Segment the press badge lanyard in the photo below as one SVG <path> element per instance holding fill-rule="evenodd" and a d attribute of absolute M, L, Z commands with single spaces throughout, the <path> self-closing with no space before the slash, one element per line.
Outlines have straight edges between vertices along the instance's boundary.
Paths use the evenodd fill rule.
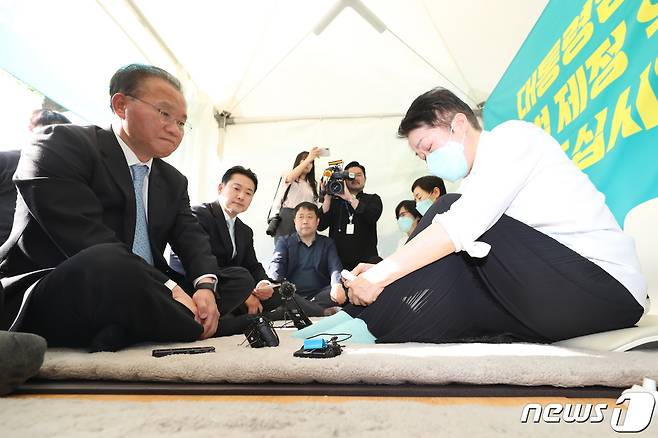
<path fill-rule="evenodd" d="M 354 213 L 349 213 L 350 208 L 350 204 L 346 201 L 344 201 L 346 205 L 348 212 L 349 216 L 348 217 L 348 222 L 346 225 L 345 231 L 346 235 L 353 235 L 354 233 L 354 228 L 353 219 Z"/>

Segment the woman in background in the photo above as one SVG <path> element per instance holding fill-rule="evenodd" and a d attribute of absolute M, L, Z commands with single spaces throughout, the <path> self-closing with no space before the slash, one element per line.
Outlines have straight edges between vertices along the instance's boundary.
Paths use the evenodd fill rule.
<path fill-rule="evenodd" d="M 396 206 L 395 211 L 396 218 L 399 228 L 404 234 L 403 238 L 402 238 L 398 247 L 404 245 L 415 229 L 422 217 L 420 213 L 416 208 L 416 203 L 412 200 L 403 200 Z"/>
<path fill-rule="evenodd" d="M 295 232 L 294 219 L 294 209 L 300 202 L 311 202 L 317 204 L 318 198 L 317 183 L 315 177 L 315 171 L 314 160 L 320 155 L 321 149 L 318 147 L 314 147 L 309 151 L 302 151 L 295 158 L 292 170 L 283 175 L 274 201 L 274 206 L 279 206 L 279 214 L 281 219 L 274 235 L 275 241 L 278 237 L 287 235 Z"/>
<path fill-rule="evenodd" d="M 424 215 L 433 204 L 439 196 L 446 194 L 446 190 L 444 182 L 441 178 L 433 175 L 429 175 L 416 179 L 412 185 L 411 190 L 416 203 L 415 207 L 420 214 Z"/>

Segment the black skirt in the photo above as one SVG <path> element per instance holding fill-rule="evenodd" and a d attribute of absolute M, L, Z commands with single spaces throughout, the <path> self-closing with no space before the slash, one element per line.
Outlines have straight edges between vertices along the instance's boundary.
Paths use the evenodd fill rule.
<path fill-rule="evenodd" d="M 349 305 L 345 309 L 348 313 L 365 321 L 372 334 L 382 343 L 401 342 L 507 342 L 512 341 L 551 342 L 588 334 L 633 326 L 643 314 L 643 308 L 625 287 L 600 267 L 550 237 L 504 214 L 493 226 L 477 240 L 491 244 L 491 252 L 483 259 L 472 258 L 465 252 L 451 254 L 411 273 L 386 287 L 375 302 L 367 307 Z M 440 197 L 422 219 L 410 239 L 426 228 L 437 213 L 445 212 L 460 195 L 449 194 Z"/>

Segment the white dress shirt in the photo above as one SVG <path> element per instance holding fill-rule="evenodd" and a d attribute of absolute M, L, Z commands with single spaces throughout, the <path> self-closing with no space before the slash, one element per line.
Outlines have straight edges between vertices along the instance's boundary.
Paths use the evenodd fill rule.
<path fill-rule="evenodd" d="M 118 127 L 116 127 L 114 123 L 112 126 L 113 131 L 122 150 L 128 165 L 129 170 L 132 165 L 139 164 L 148 166 L 148 168 L 143 185 L 143 194 L 144 206 L 146 213 L 146 219 L 148 223 L 148 189 L 150 173 L 153 160 L 152 158 L 145 162 L 141 162 L 136 155 L 130 148 L 123 140 L 119 135 Z"/>
<path fill-rule="evenodd" d="M 225 217 L 228 228 L 229 233 L 233 248 L 233 250 L 231 258 L 234 258 L 236 256 L 237 252 L 235 240 L 235 218 L 231 218 L 222 207 L 222 211 Z"/>
<path fill-rule="evenodd" d="M 448 212 L 436 215 L 433 221 L 441 223 L 453 242 L 457 252 L 464 250 L 476 257 L 484 257 L 490 248 L 487 244 L 476 240 L 505 214 L 551 237 L 599 266 L 624 285 L 641 305 L 645 304 L 647 284 L 640 270 L 633 239 L 623 233 L 605 202 L 605 196 L 596 189 L 586 174 L 579 170 L 563 151 L 557 141 L 534 124 L 520 121 L 509 121 L 499 125 L 490 132 L 482 131 L 471 171 L 463 180 L 459 190 L 461 198 L 455 201 Z"/>

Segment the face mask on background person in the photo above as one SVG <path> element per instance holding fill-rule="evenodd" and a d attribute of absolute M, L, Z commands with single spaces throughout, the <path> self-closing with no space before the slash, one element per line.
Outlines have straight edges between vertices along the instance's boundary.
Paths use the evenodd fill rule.
<path fill-rule="evenodd" d="M 420 214 L 424 216 L 425 214 L 433 204 L 433 201 L 429 197 L 417 202 L 416 203 L 416 208 Z"/>
<path fill-rule="evenodd" d="M 399 228 L 403 233 L 408 234 L 409 231 L 413 225 L 414 220 L 412 218 L 405 216 L 400 216 L 397 221 Z"/>
<path fill-rule="evenodd" d="M 452 139 L 453 131 L 451 126 L 451 133 L 448 140 L 445 144 L 426 156 L 426 162 L 429 172 L 436 176 L 452 182 L 464 177 L 468 171 L 468 167 L 464 151 L 463 139 L 459 142 Z"/>

